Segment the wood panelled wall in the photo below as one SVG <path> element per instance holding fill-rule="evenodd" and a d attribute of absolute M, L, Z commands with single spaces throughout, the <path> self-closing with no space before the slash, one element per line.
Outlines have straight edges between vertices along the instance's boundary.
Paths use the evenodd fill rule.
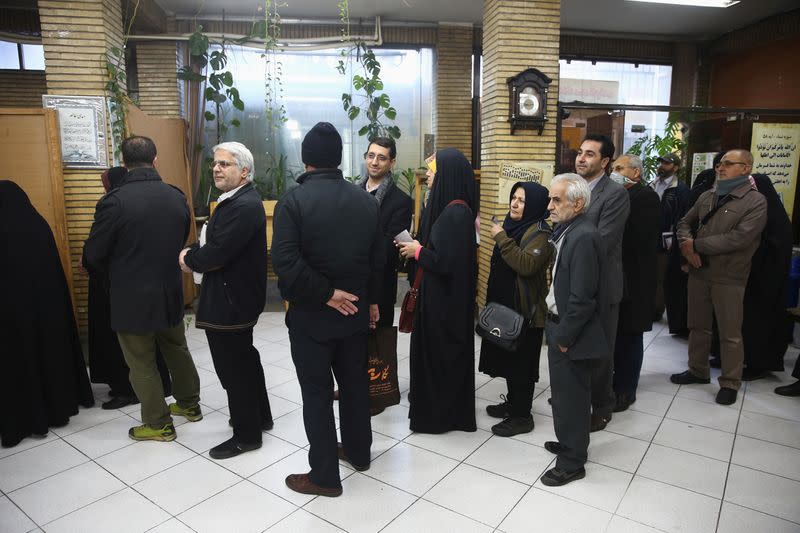
<path fill-rule="evenodd" d="M 41 96 L 46 93 L 46 87 L 45 72 L 41 71 L 20 71 L 2 70 L 0 73 L 0 107 L 33 107 L 40 108 L 42 104 Z"/>
<path fill-rule="evenodd" d="M 471 159 L 472 141 L 471 127 L 472 123 L 471 83 L 472 65 L 471 56 L 473 49 L 473 27 L 449 26 L 441 26 L 438 31 L 434 85 L 435 102 L 433 124 L 437 149 L 450 147 L 459 149 L 467 158 Z"/>
<path fill-rule="evenodd" d="M 551 164 L 555 158 L 559 66 L 560 0 L 545 0 L 533 2 L 522 0 L 485 0 L 483 24 L 483 96 L 481 106 L 482 120 L 481 173 L 481 243 L 479 259 L 478 303 L 482 306 L 485 302 L 490 260 L 494 242 L 489 233 L 491 215 L 503 216 L 508 208 L 506 199 L 498 204 L 499 172 L 501 163 L 505 161 L 534 161 Z M 548 121 L 541 136 L 532 130 L 519 131 L 514 135 L 510 134 L 508 119 L 509 96 L 506 79 L 532 66 L 537 68 L 552 79 L 547 100 Z"/>
<path fill-rule="evenodd" d="M 112 46 L 122 47 L 122 18 L 120 0 L 38 0 L 45 56 L 47 93 L 53 95 L 105 96 L 106 79 L 106 55 Z M 73 269 L 76 304 L 80 329 L 85 332 L 87 327 L 87 279 L 77 274 L 84 241 L 88 235 L 93 219 L 95 205 L 104 192 L 100 179 L 100 170 L 64 169 L 64 192 L 68 234 Z"/>

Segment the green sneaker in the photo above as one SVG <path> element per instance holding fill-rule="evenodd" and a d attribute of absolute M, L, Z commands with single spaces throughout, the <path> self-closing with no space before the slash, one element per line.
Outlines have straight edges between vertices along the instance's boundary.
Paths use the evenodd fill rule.
<path fill-rule="evenodd" d="M 174 416 L 181 416 L 187 418 L 190 422 L 194 422 L 199 421 L 203 418 L 203 415 L 199 404 L 192 407 L 185 408 L 181 408 L 177 403 L 171 403 L 169 406 L 170 414 Z"/>
<path fill-rule="evenodd" d="M 171 441 L 176 439 L 176 432 L 173 424 L 168 424 L 160 428 L 155 428 L 145 424 L 143 425 L 130 428 L 129 433 L 129 437 L 134 440 L 141 441 L 147 440 L 162 441 Z"/>

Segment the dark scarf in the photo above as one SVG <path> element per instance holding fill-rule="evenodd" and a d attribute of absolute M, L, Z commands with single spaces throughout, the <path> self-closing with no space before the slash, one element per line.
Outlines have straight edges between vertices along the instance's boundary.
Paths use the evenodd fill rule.
<path fill-rule="evenodd" d="M 451 201 L 460 199 L 466 202 L 474 216 L 476 212 L 476 190 L 473 170 L 468 160 L 459 150 L 452 148 L 437 151 L 436 156 L 437 170 L 422 222 L 419 241 L 424 245 L 429 241 L 431 229 L 440 215 Z"/>
<path fill-rule="evenodd" d="M 395 186 L 393 175 L 390 171 L 384 177 L 377 189 L 374 191 L 374 196 L 380 206 L 383 200 Z M 358 186 L 366 190 L 366 188 L 369 176 L 367 176 L 358 181 Z M 371 191 L 370 194 L 373 194 Z"/>
<path fill-rule="evenodd" d="M 726 196 L 749 181 L 749 175 L 743 175 L 741 176 L 724 180 L 716 180 L 716 195 L 721 198 Z"/>
<path fill-rule="evenodd" d="M 523 235 L 534 224 L 539 222 L 547 217 L 548 213 L 547 207 L 549 202 L 547 189 L 541 185 L 533 182 L 518 182 L 512 187 L 509 200 L 509 204 L 517 188 L 522 187 L 525 192 L 525 205 L 521 219 L 517 221 L 512 219 L 509 211 L 503 223 L 503 228 L 508 236 L 513 239 L 519 244 Z"/>
<path fill-rule="evenodd" d="M 576 216 L 570 220 L 564 223 L 559 223 L 556 227 L 551 235 L 549 240 L 553 243 L 557 243 L 563 236 L 571 226 L 583 213 L 581 213 Z"/>
<path fill-rule="evenodd" d="M 111 167 L 101 174 L 101 179 L 106 192 L 108 192 L 120 186 L 124 183 L 128 170 L 124 167 Z"/>

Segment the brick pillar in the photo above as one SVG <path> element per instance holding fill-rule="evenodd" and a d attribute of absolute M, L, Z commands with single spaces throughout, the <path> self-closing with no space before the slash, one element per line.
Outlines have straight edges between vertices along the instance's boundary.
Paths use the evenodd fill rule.
<path fill-rule="evenodd" d="M 481 157 L 481 245 L 479 259 L 478 301 L 481 306 L 485 303 L 490 258 L 494 242 L 488 231 L 492 213 L 500 217 L 508 211 L 507 200 L 498 203 L 499 173 L 501 161 L 532 161 L 552 164 L 555 159 L 559 68 L 560 0 L 485 0 L 483 19 L 483 93 L 481 105 L 482 128 Z M 553 80 L 549 88 L 547 107 L 548 121 L 541 136 L 534 130 L 519 130 L 511 136 L 508 120 L 509 96 L 506 79 L 530 67 L 537 68 Z"/>
<path fill-rule="evenodd" d="M 472 73 L 473 31 L 472 25 L 439 25 L 436 49 L 436 74 L 434 79 L 436 103 L 433 124 L 437 149 L 450 148 L 457 148 L 469 159 L 471 159 L 472 142 L 471 127 L 472 108 L 471 77 Z"/>
<path fill-rule="evenodd" d="M 45 76 L 48 95 L 105 96 L 107 54 L 113 46 L 122 48 L 122 21 L 121 0 L 38 0 L 46 67 Z M 78 274 L 77 266 L 82 253 L 83 243 L 87 237 L 92 223 L 95 205 L 104 192 L 100 178 L 101 170 L 64 169 L 64 191 L 67 226 L 74 278 L 73 283 L 80 330 L 85 333 L 87 326 L 87 279 Z M 110 127 L 106 137 L 111 139 Z M 112 155 L 109 145 L 109 162 Z"/>
<path fill-rule="evenodd" d="M 161 117 L 180 117 L 182 106 L 181 82 L 177 79 L 178 59 L 178 53 L 176 43 L 167 41 L 141 41 L 136 44 L 137 67 L 139 91 L 139 107 L 148 114 Z"/>

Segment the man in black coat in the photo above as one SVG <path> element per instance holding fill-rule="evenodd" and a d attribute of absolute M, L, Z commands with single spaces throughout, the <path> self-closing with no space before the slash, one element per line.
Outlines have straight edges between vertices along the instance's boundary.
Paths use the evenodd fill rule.
<path fill-rule="evenodd" d="M 397 272 L 399 256 L 393 239 L 404 230 L 410 229 L 412 211 L 413 207 L 411 198 L 396 186 L 392 173 L 397 153 L 395 141 L 387 137 L 378 137 L 372 140 L 365 155 L 367 175 L 357 184 L 375 197 L 380 207 L 379 220 L 384 239 L 385 261 L 382 278 L 382 296 L 379 305 L 380 317 L 377 327 L 391 327 L 394 322 L 394 310 L 396 299 L 398 277 Z"/>
<path fill-rule="evenodd" d="M 181 252 L 179 259 L 182 268 L 188 272 L 202 273 L 202 284 L 195 326 L 205 330 L 215 368 L 228 397 L 233 437 L 210 450 L 209 455 L 216 459 L 228 458 L 262 447 L 262 430 L 273 428 L 273 422 L 265 384 L 265 377 L 258 350 L 253 345 L 253 328 L 265 306 L 267 277 L 266 218 L 260 196 L 252 184 L 254 172 L 253 155 L 242 143 L 226 142 L 214 147 L 212 167 L 215 186 L 222 192 L 215 210 L 201 234 L 201 242 Z"/>
<path fill-rule="evenodd" d="M 330 123 L 320 122 L 309 131 L 302 143 L 302 158 L 307 171 L 297 178 L 299 186 L 286 193 L 276 208 L 272 246 L 274 267 L 282 297 L 290 303 L 285 320 L 289 330 L 292 354 L 302 391 L 304 423 L 310 445 L 309 454 L 310 472 L 286 477 L 286 485 L 297 492 L 336 497 L 342 493 L 338 459 L 344 459 L 359 471 L 369 468 L 372 437 L 369 410 L 367 366 L 367 334 L 371 323 L 378 323 L 383 261 L 383 235 L 379 226 L 378 205 L 365 191 L 344 180 L 338 167 L 341 163 L 342 143 L 340 135 Z M 332 370 L 340 387 L 339 407 L 342 443 L 337 447 L 336 430 L 332 407 L 333 387 Z"/>
<path fill-rule="evenodd" d="M 619 321 L 614 352 L 614 366 L 613 387 L 616 398 L 615 412 L 625 411 L 636 399 L 636 393 L 643 357 L 643 332 L 652 330 L 652 311 L 657 287 L 656 256 L 661 226 L 659 199 L 654 191 L 641 183 L 643 168 L 641 158 L 627 154 L 618 158 L 613 165 L 611 178 L 621 183 L 627 190 L 630 200 L 630 213 L 625 226 L 622 245 L 623 285 L 623 296 L 620 304 Z"/>
<path fill-rule="evenodd" d="M 605 282 L 606 254 L 599 232 L 585 213 L 591 198 L 591 192 L 585 180 L 576 174 L 563 174 L 553 178 L 549 195 L 551 219 L 558 224 L 551 238 L 556 248 L 556 257 L 553 269 L 553 281 L 546 299 L 548 310 L 545 330 L 547 337 L 554 427 L 557 440 L 544 443 L 547 450 L 558 455 L 555 468 L 547 471 L 541 478 L 542 483 L 549 486 L 559 486 L 584 477 L 591 422 L 592 375 L 595 367 L 602 361 L 610 358 L 609 344 L 604 331 L 604 319 L 609 307 L 608 287 Z"/>
<path fill-rule="evenodd" d="M 154 167 L 157 153 L 154 142 L 147 137 L 135 136 L 123 141 L 121 149 L 124 162 L 129 172 L 123 185 L 111 191 L 98 202 L 90 234 L 84 245 L 82 264 L 109 273 L 110 289 L 111 328 L 117 333 L 130 374 L 131 385 L 140 401 L 143 425 L 131 428 L 128 434 L 132 439 L 170 441 L 177 437 L 170 414 L 183 416 L 192 421 L 203 419 L 199 403 L 199 377 L 186 344 L 183 311 L 182 275 L 176 259 L 189 233 L 190 215 L 186 199 L 180 190 L 163 182 Z M 168 407 L 164 400 L 163 387 L 156 363 L 156 344 L 160 348 L 173 380 L 173 395 L 177 401 Z"/>
<path fill-rule="evenodd" d="M 671 153 L 658 158 L 659 166 L 657 170 L 657 178 L 650 183 L 650 187 L 656 192 L 660 200 L 661 222 L 661 236 L 656 239 L 659 244 L 657 260 L 658 283 L 653 315 L 654 320 L 660 320 L 666 308 L 670 333 L 683 336 L 688 335 L 687 320 L 687 291 L 688 275 L 681 267 L 684 262 L 677 244 L 676 231 L 677 224 L 688 211 L 691 193 L 687 185 L 680 181 L 677 174 L 681 164 L 681 159 L 677 154 Z"/>

